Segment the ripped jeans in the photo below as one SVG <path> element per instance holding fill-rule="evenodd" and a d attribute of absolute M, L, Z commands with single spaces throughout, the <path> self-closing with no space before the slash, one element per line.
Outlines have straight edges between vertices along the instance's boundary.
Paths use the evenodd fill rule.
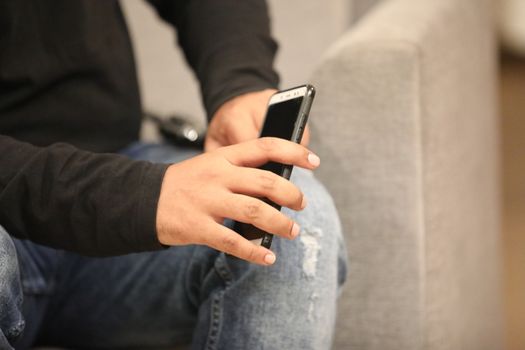
<path fill-rule="evenodd" d="M 136 348 L 140 349 L 172 347 L 181 344 L 191 344 L 191 349 L 330 349 L 334 327 L 337 297 L 346 275 L 346 257 L 339 220 L 330 196 L 310 172 L 296 168 L 291 179 L 306 194 L 309 205 L 300 213 L 282 209 L 300 224 L 302 231 L 295 241 L 275 238 L 271 248 L 276 252 L 277 262 L 271 267 L 257 266 L 202 246 L 183 246 L 155 252 L 141 253 L 109 258 L 91 258 L 38 245 L 34 243 L 12 238 L 0 225 L 0 349 L 26 349 L 36 345 L 46 345 L 70 348 L 103 349 Z M 122 152 L 130 157 L 158 162 L 178 162 L 197 153 L 165 145 L 149 145 L 138 143 Z"/>

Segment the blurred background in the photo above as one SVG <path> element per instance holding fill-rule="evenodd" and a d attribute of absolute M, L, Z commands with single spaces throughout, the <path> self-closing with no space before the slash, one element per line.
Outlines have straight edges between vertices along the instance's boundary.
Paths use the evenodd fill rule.
<path fill-rule="evenodd" d="M 525 349 L 525 0 L 505 0 L 500 3 L 499 13 L 500 53 L 500 106 L 501 134 L 503 205 L 503 229 L 505 281 L 505 299 L 508 347 L 512 350 Z"/>
<path fill-rule="evenodd" d="M 525 350 L 525 0 L 494 0 L 492 10 L 495 35 L 497 39 L 498 71 L 499 115 L 500 157 L 502 227 L 501 234 L 503 265 L 502 279 L 506 348 L 510 350 Z M 382 1 L 364 0 L 270 0 L 274 32 L 281 45 L 276 64 L 281 74 L 283 88 L 304 83 L 331 46 L 346 31 L 356 25 L 379 6 Z M 174 48 L 175 38 L 173 31 L 158 19 L 150 7 L 141 1 L 127 1 L 123 3 L 134 39 L 144 105 L 147 110 L 162 115 L 175 113 L 195 118 L 199 124 L 204 122 L 204 113 L 200 103 L 197 84 L 179 52 Z M 156 138 L 155 131 L 146 124 L 143 135 L 145 139 Z"/>

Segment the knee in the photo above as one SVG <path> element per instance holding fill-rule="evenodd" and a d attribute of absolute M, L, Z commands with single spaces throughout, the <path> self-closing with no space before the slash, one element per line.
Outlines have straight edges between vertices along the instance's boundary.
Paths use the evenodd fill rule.
<path fill-rule="evenodd" d="M 20 335 L 25 325 L 21 314 L 22 292 L 19 277 L 18 261 L 14 242 L 7 232 L 0 226 L 0 316 L 0 334 L 3 333 L 4 337 L 12 341 Z M 0 339 L 0 347 L 6 344 Z"/>
<path fill-rule="evenodd" d="M 321 207 L 326 209 L 335 211 L 333 200 L 331 196 L 324 186 L 314 175 L 312 171 L 299 168 L 295 168 L 291 180 L 294 184 L 300 188 L 306 196 L 308 201 L 308 205 L 318 208 Z"/>
<path fill-rule="evenodd" d="M 315 177 L 311 171 L 300 169 L 295 169 L 291 180 L 295 185 L 299 187 L 304 194 L 308 203 L 306 208 L 300 212 L 290 212 L 291 215 L 299 220 L 302 228 L 307 229 L 309 228 L 315 231 L 315 228 L 320 228 L 324 231 L 328 230 L 334 234 L 334 238 L 341 235 L 341 229 L 339 217 L 335 206 L 331 196 L 321 182 Z"/>
<path fill-rule="evenodd" d="M 9 234 L 0 226 L 0 281 L 12 281 L 17 275 L 18 268 L 18 264 L 15 246 L 13 241 Z"/>
<path fill-rule="evenodd" d="M 303 273 L 308 276 L 313 276 L 320 259 L 323 260 L 321 265 L 330 266 L 337 271 L 337 282 L 340 287 L 346 279 L 347 271 L 347 256 L 346 247 L 343 236 L 342 228 L 337 210 L 333 201 L 332 197 L 320 181 L 316 179 L 312 172 L 301 169 L 297 169 L 294 173 L 292 180 L 303 192 L 307 198 L 308 204 L 306 208 L 300 212 L 289 211 L 288 214 L 292 216 L 301 226 L 301 233 L 298 239 L 303 250 Z"/>

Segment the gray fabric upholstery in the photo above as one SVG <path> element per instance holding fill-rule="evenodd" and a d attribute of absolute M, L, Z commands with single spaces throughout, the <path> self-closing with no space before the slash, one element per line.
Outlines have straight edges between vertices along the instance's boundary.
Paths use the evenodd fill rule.
<path fill-rule="evenodd" d="M 490 0 L 389 0 L 378 5 L 336 43 L 325 56 L 312 78 L 318 94 L 312 115 L 314 149 L 320 154 L 323 164 L 318 173 L 334 196 L 343 220 L 350 259 L 349 279 L 341 303 L 334 349 L 498 349 L 502 348 L 499 237 L 498 150 L 495 83 L 496 60 Z"/>

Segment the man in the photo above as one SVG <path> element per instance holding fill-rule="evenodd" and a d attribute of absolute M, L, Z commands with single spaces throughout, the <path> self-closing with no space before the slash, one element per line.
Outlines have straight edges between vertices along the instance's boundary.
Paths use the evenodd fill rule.
<path fill-rule="evenodd" d="M 269 33 L 267 9 L 263 0 L 150 1 L 162 18 L 176 27 L 180 44 L 201 85 L 203 100 L 210 119 L 205 154 L 197 155 L 187 150 L 163 145 L 144 145 L 137 142 L 141 110 L 130 41 L 118 2 L 85 0 L 71 1 L 5 0 L 0 5 L 0 293 L 0 349 L 23 349 L 38 344 L 78 348 L 156 348 L 191 342 L 194 349 L 280 349 L 285 348 L 324 349 L 330 346 L 335 316 L 335 298 L 345 274 L 343 245 L 337 215 L 329 196 L 308 171 L 296 169 L 293 183 L 255 168 L 271 160 L 309 169 L 317 168 L 320 158 L 303 146 L 272 138 L 256 140 L 267 101 L 279 82 L 272 66 L 276 46 Z M 282 237 L 275 240 L 271 251 L 249 242 L 222 224 L 226 218 L 247 222 Z M 256 198 L 265 196 L 292 210 L 277 211 Z"/>

